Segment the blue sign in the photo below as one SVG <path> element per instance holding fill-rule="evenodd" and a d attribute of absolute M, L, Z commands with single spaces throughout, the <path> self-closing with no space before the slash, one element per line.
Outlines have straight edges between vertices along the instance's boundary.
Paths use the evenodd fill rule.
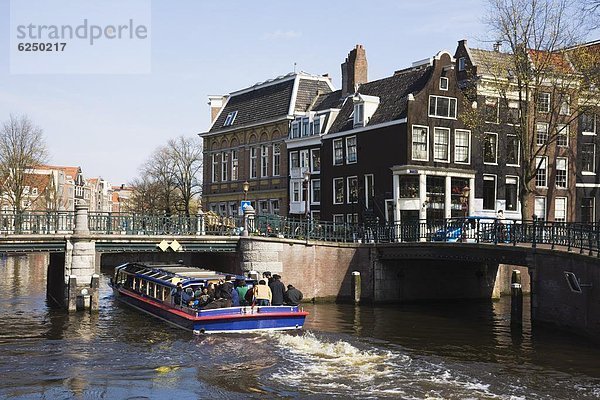
<path fill-rule="evenodd" d="M 243 200 L 245 201 L 241 201 L 240 206 L 242 211 L 246 209 L 245 208 L 251 205 L 251 202 L 249 201 Z"/>

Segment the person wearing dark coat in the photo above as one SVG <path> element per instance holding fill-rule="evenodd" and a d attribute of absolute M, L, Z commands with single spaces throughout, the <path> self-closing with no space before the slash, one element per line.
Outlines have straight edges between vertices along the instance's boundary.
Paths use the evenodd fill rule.
<path fill-rule="evenodd" d="M 284 303 L 285 285 L 280 281 L 281 277 L 277 274 L 273 274 L 272 281 L 269 286 L 271 290 L 272 294 L 272 300 L 271 305 L 276 306 L 284 305 L 282 304 Z"/>
<path fill-rule="evenodd" d="M 299 305 L 299 304 L 303 298 L 303 296 L 302 292 L 294 287 L 294 286 L 290 284 L 287 286 L 287 290 L 284 297 L 285 297 L 285 304 L 295 306 Z"/>

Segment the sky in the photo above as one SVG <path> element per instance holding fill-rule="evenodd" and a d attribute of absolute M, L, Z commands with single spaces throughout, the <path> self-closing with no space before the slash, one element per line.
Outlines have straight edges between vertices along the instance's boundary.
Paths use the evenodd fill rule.
<path fill-rule="evenodd" d="M 336 88 L 341 86 L 340 65 L 355 44 L 363 44 L 367 53 L 369 81 L 385 77 L 415 61 L 435 55 L 439 50 L 448 50 L 453 54 L 458 40 L 468 39 L 470 45 L 487 48 L 485 25 L 482 21 L 486 0 L 372 0 L 287 1 L 281 0 L 121 0 L 87 1 L 98 7 L 94 12 L 76 7 L 56 8 L 54 1 L 12 0 L 19 3 L 11 6 L 11 0 L 0 0 L 0 121 L 6 121 L 10 115 L 26 115 L 43 130 L 50 156 L 49 163 L 55 165 L 81 166 L 85 178 L 103 177 L 113 185 L 126 184 L 139 175 L 139 168 L 155 149 L 177 136 L 195 137 L 209 128 L 208 96 L 228 93 L 280 75 L 296 70 L 316 74 L 330 73 Z M 28 14 L 34 22 L 42 16 L 59 25 L 62 19 L 79 20 L 102 15 L 102 21 L 121 21 L 141 10 L 142 18 L 148 18 L 148 48 L 123 49 L 111 58 L 94 57 L 102 54 L 102 46 L 88 47 L 93 53 L 74 61 L 72 53 L 55 54 L 36 63 L 30 72 L 10 65 L 16 46 L 12 36 L 17 12 Z M 75 72 L 47 73 L 44 68 L 53 63 Z M 128 56 L 135 64 L 127 64 Z"/>

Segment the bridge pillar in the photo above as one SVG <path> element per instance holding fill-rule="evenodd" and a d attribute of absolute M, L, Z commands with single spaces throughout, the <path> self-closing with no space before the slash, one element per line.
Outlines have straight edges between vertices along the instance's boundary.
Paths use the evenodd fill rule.
<path fill-rule="evenodd" d="M 91 240 L 88 222 L 88 206 L 82 202 L 75 206 L 76 210 L 74 233 L 68 241 L 65 257 L 65 293 L 66 297 L 65 306 L 69 311 L 84 310 L 98 310 L 98 303 L 99 277 L 96 265 L 96 259 L 95 242 Z"/>

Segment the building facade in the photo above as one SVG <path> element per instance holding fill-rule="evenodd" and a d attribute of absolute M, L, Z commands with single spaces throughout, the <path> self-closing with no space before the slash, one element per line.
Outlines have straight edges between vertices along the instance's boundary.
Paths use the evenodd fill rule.
<path fill-rule="evenodd" d="M 288 215 L 288 163 L 286 142 L 292 121 L 305 114 L 320 94 L 331 92 L 333 88 L 327 76 L 315 76 L 304 73 L 291 73 L 224 96 L 213 96 L 209 97 L 213 121 L 208 131 L 200 134 L 204 147 L 204 164 L 202 206 L 205 211 L 212 211 L 221 215 L 236 216 L 241 212 L 241 201 L 249 201 L 258 214 Z"/>

